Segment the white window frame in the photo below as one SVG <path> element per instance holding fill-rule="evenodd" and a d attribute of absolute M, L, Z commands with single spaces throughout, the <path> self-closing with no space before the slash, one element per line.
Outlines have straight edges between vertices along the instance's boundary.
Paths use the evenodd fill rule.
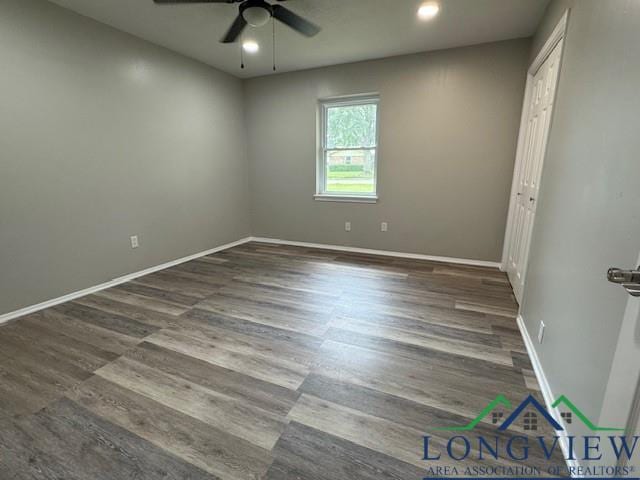
<path fill-rule="evenodd" d="M 380 157 L 380 144 L 379 140 L 380 122 L 380 98 L 378 94 L 360 94 L 320 100 L 318 112 L 319 135 L 316 170 L 316 191 L 315 200 L 324 201 L 354 202 L 363 203 L 376 203 L 378 199 L 378 169 Z M 360 105 L 367 105 L 376 104 L 376 127 L 375 146 L 370 148 L 338 148 L 328 149 L 326 145 L 327 122 L 328 118 L 328 109 L 334 107 Z M 331 151 L 364 150 L 375 150 L 375 162 L 373 174 L 375 190 L 375 194 L 342 192 L 337 194 L 326 192 L 326 167 L 327 153 Z"/>

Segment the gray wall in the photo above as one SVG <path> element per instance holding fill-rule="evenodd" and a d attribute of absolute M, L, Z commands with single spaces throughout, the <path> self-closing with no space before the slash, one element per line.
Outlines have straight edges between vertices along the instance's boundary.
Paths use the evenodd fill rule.
<path fill-rule="evenodd" d="M 568 30 L 555 110 L 544 167 L 522 311 L 528 332 L 535 338 L 541 319 L 547 326 L 544 342 L 536 347 L 553 393 L 569 395 L 592 419 L 599 416 L 627 297 L 623 289 L 606 283 L 605 272 L 609 266 L 633 267 L 640 251 L 640 190 L 637 183 L 640 178 L 640 138 L 638 131 L 640 64 L 636 47 L 640 42 L 640 2 L 628 0 L 552 1 L 534 44 L 540 48 L 566 8 L 571 7 Z"/>
<path fill-rule="evenodd" d="M 264 77 L 245 81 L 246 118 L 249 142 L 252 224 L 254 235 L 294 240 L 495 261 L 500 261 L 530 44 L 529 40 L 510 41 Z M 378 91 L 381 95 L 380 112 L 379 204 L 328 203 L 315 201 L 316 123 L 317 100 L 325 97 Z M 389 221 L 389 233 L 380 233 L 381 221 Z M 344 232 L 344 221 L 352 221 L 351 233 Z"/>
<path fill-rule="evenodd" d="M 248 177 L 244 138 L 242 87 L 240 80 L 40 0 L 1 0 L 0 5 L 0 177 L 0 313 L 4 313 L 126 274 L 238 239 L 249 234 Z M 129 235 L 138 234 L 142 245 L 136 250 L 130 249 Z"/>

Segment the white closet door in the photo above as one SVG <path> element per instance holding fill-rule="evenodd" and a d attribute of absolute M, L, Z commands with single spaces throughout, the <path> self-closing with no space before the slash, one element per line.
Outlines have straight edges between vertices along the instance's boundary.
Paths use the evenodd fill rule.
<path fill-rule="evenodd" d="M 522 294 L 539 190 L 543 163 L 550 126 L 557 82 L 563 42 L 560 41 L 535 74 L 530 84 L 531 92 L 525 134 L 523 138 L 522 154 L 516 169 L 516 174 L 518 179 L 513 224 L 513 231 L 510 240 L 507 271 L 517 299 L 521 301 Z"/>

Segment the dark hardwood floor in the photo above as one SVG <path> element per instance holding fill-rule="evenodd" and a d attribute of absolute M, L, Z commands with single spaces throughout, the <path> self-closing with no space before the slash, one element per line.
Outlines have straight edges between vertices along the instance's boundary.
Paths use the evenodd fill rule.
<path fill-rule="evenodd" d="M 515 319 L 517 308 L 505 274 L 485 268 L 252 243 L 186 263 L 22 318 L 0 328 L 0 479 L 126 480 L 131 479 L 408 480 L 426 477 L 422 437 L 429 434 L 441 449 L 449 434 L 436 428 L 469 423 L 499 393 L 518 403 L 529 394 L 541 398 Z M 516 461 L 469 459 L 456 465 L 518 465 Z M 478 427 L 479 431 L 497 434 L 489 416 Z M 526 465 L 546 465 L 544 459 L 532 457 Z"/>

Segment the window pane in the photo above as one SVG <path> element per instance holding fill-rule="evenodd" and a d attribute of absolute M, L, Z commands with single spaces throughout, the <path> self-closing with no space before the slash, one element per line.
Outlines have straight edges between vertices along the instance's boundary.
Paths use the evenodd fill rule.
<path fill-rule="evenodd" d="M 327 108 L 327 129 L 326 148 L 330 149 L 337 148 L 351 148 L 376 147 L 376 118 L 377 104 L 367 104 L 365 105 L 337 106 Z"/>
<path fill-rule="evenodd" d="M 328 151 L 326 159 L 326 192 L 331 193 L 354 194 L 376 194 L 375 177 L 375 160 L 376 152 L 373 148 L 368 150 L 350 150 Z"/>

